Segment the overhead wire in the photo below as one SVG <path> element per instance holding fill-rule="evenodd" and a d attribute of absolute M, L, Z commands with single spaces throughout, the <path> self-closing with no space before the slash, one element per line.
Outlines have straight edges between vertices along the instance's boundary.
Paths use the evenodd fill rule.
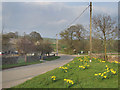
<path fill-rule="evenodd" d="M 81 12 L 83 13 L 78 14 L 80 15 L 76 17 L 66 28 L 67 28 L 73 24 L 76 20 L 80 18 L 80 16 L 82 16 L 87 9 L 88 9 L 90 5 L 89 5 Z"/>

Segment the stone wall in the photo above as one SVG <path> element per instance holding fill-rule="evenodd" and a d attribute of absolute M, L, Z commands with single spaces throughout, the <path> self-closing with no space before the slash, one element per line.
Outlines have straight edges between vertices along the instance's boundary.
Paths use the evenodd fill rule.
<path fill-rule="evenodd" d="M 18 58 L 19 57 L 2 57 L 2 65 L 9 64 L 17 64 Z"/>
<path fill-rule="evenodd" d="M 20 62 L 19 60 L 23 60 L 24 63 L 24 56 L 18 56 L 16 57 L 2 57 L 2 65 L 9 64 L 16 64 Z M 40 60 L 39 57 L 35 56 L 27 56 L 27 62 L 32 62 Z"/>

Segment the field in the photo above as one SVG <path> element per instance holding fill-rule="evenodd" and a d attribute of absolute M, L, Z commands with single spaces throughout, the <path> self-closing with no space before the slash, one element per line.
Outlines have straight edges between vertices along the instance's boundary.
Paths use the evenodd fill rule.
<path fill-rule="evenodd" d="M 92 62 L 89 62 L 89 57 L 87 56 L 85 57 L 78 57 L 74 58 L 74 60 L 67 64 L 61 67 L 60 67 L 48 72 L 33 78 L 32 79 L 25 82 L 17 86 L 13 87 L 14 88 L 118 88 L 118 62 L 114 62 L 110 63 L 111 62 L 106 62 L 101 59 L 92 58 Z"/>

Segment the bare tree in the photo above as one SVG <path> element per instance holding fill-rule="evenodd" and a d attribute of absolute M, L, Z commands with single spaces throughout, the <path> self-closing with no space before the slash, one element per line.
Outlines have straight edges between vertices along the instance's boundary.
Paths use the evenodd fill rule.
<path fill-rule="evenodd" d="M 16 43 L 16 47 L 19 53 L 23 53 L 21 54 L 25 55 L 25 62 L 27 62 L 27 55 L 28 53 L 32 53 L 34 51 L 34 47 L 35 47 L 33 42 L 32 42 L 28 39 L 24 37 L 19 39 L 18 39 Z"/>
<path fill-rule="evenodd" d="M 107 56 L 106 51 L 107 53 L 106 46 L 106 41 L 111 39 L 116 36 L 117 27 L 116 22 L 116 21 L 112 19 L 109 15 L 97 15 L 93 17 L 93 27 L 95 31 L 95 34 L 98 36 L 100 36 L 98 37 L 104 41 L 104 50 L 105 58 L 103 59 L 107 60 Z"/>
<path fill-rule="evenodd" d="M 41 41 L 41 39 L 38 43 L 37 42 L 35 48 L 37 49 L 35 50 L 36 52 L 41 54 L 43 60 L 43 58 L 44 54 L 48 54 L 49 56 L 49 52 L 50 53 L 53 51 L 53 47 L 51 45 L 49 41 Z"/>

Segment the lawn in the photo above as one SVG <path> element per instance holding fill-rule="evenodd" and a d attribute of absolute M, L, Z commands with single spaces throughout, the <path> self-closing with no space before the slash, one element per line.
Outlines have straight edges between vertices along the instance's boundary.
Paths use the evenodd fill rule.
<path fill-rule="evenodd" d="M 59 58 L 61 57 L 59 56 L 53 56 L 51 57 L 50 57 L 46 59 L 45 60 L 49 61 L 58 59 Z"/>
<path fill-rule="evenodd" d="M 73 58 L 75 59 L 62 67 L 60 67 L 48 72 L 35 77 L 30 80 L 27 81 L 21 84 L 14 87 L 12 88 L 118 88 L 118 65 L 117 63 L 113 63 L 101 61 L 103 59 L 99 59 L 93 58 L 91 63 L 90 61 L 89 63 L 89 57 L 87 56 L 85 57 L 79 57 Z M 103 75 L 95 75 L 103 72 L 107 72 Z M 107 69 L 106 71 L 104 70 Z M 112 72 L 110 71 L 113 70 Z"/>

